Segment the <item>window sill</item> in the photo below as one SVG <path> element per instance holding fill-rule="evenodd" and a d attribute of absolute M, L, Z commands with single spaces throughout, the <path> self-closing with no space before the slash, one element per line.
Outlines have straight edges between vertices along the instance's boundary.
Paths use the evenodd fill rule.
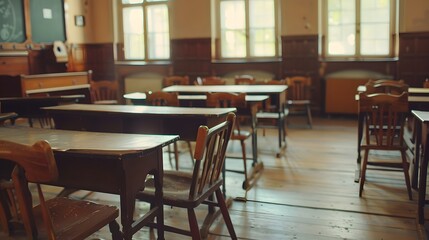
<path fill-rule="evenodd" d="M 396 57 L 391 57 L 393 58 L 388 57 L 372 58 L 365 58 L 347 57 L 342 58 L 338 57 L 328 57 L 326 58 L 319 58 L 319 61 L 324 62 L 394 62 L 400 60 Z"/>
<path fill-rule="evenodd" d="M 213 59 L 212 62 L 214 64 L 235 64 L 252 63 L 271 63 L 276 62 L 274 63 L 282 62 L 282 59 L 280 58 L 263 58 L 259 59 Z"/>
<path fill-rule="evenodd" d="M 158 65 L 162 66 L 163 65 L 170 65 L 173 63 L 169 60 L 149 61 L 128 61 L 124 60 L 126 61 L 115 61 L 115 65 L 135 66 L 145 66 Z"/>

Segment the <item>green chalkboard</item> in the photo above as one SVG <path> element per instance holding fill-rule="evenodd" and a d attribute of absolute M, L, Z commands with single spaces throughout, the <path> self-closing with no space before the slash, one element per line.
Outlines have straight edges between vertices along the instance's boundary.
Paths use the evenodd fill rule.
<path fill-rule="evenodd" d="M 25 31 L 24 16 L 23 0 L 0 0 L 0 42 L 16 42 L 18 43 L 26 41 Z"/>
<path fill-rule="evenodd" d="M 30 0 L 30 10 L 31 20 L 32 36 L 33 42 L 38 43 L 51 43 L 58 40 L 61 41 L 65 41 L 65 28 L 64 11 L 64 7 L 63 0 Z"/>

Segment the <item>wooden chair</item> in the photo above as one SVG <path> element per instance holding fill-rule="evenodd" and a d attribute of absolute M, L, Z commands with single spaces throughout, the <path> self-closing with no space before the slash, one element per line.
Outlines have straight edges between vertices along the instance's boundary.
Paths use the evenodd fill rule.
<path fill-rule="evenodd" d="M 288 86 L 288 96 L 287 107 L 290 115 L 297 114 L 301 114 L 303 113 L 307 115 L 308 125 L 312 129 L 312 124 L 311 105 L 310 96 L 311 78 L 302 76 L 295 76 L 286 78 L 286 83 Z"/>
<path fill-rule="evenodd" d="M 282 142 L 286 142 L 286 120 L 287 112 L 284 105 L 279 108 L 284 109 L 282 112 L 278 112 L 278 106 L 272 104 L 271 99 L 268 99 L 264 105 L 260 112 L 257 113 L 257 127 L 263 129 L 263 134 L 265 137 L 265 128 L 276 128 L 278 131 L 278 139 L 279 147 L 282 147 Z M 268 81 L 256 82 L 256 84 L 261 85 L 284 85 L 286 84 L 285 80 L 270 80 Z M 277 157 L 281 156 L 277 153 Z"/>
<path fill-rule="evenodd" d="M 208 107 L 222 108 L 233 107 L 246 107 L 245 93 L 238 94 L 230 93 L 207 93 L 206 96 L 207 96 L 206 105 Z M 231 140 L 236 140 L 240 141 L 242 152 L 243 170 L 238 170 L 226 169 L 226 171 L 234 172 L 244 174 L 244 180 L 242 186 L 243 189 L 247 192 L 252 186 L 249 179 L 247 168 L 247 161 L 246 146 L 245 141 L 252 136 L 252 132 L 248 131 L 245 131 L 240 128 L 240 119 L 237 119 L 233 133 L 232 132 Z"/>
<path fill-rule="evenodd" d="M 423 88 L 429 88 L 429 79 L 426 79 L 423 84 Z"/>
<path fill-rule="evenodd" d="M 165 87 L 175 85 L 188 85 L 190 84 L 190 80 L 188 76 L 167 76 L 169 77 L 164 77 L 164 85 Z"/>
<path fill-rule="evenodd" d="M 227 82 L 219 77 L 213 76 L 208 76 L 210 77 L 201 78 L 197 78 L 196 82 L 195 80 L 195 85 L 225 85 L 226 83 Z"/>
<path fill-rule="evenodd" d="M 164 230 L 180 234 L 191 236 L 193 240 L 200 239 L 206 237 L 210 224 L 206 225 L 207 229 L 200 229 L 194 209 L 201 204 L 206 204 L 210 207 L 204 223 L 209 222 L 215 207 L 219 207 L 230 235 L 231 239 L 237 239 L 233 225 L 231 221 L 221 188 L 223 181 L 220 176 L 222 171 L 225 160 L 225 154 L 232 132 L 235 119 L 235 113 L 230 113 L 225 121 L 209 129 L 207 126 L 200 126 L 198 131 L 194 156 L 195 161 L 195 165 L 192 173 L 176 171 L 164 171 L 163 200 L 165 205 L 187 209 L 190 230 L 181 229 L 171 226 L 164 226 Z M 153 202 L 155 197 L 154 181 L 151 179 L 146 182 L 146 187 L 143 191 L 138 193 L 137 198 L 144 201 Z M 217 201 L 214 201 L 214 193 Z M 156 227 L 155 223 L 150 225 Z"/>
<path fill-rule="evenodd" d="M 122 235 L 119 230 L 119 226 L 115 219 L 119 216 L 119 211 L 117 207 L 98 204 L 91 202 L 58 197 L 47 200 L 45 200 L 40 184 L 55 182 L 58 178 L 58 171 L 52 150 L 48 142 L 44 141 L 38 141 L 33 146 L 24 145 L 8 141 L 0 140 L 0 159 L 4 160 L 15 165 L 11 174 L 11 179 L 3 179 L 0 186 L 2 189 L 1 202 L 0 206 L 4 214 L 1 220 L 2 226 L 9 226 L 3 229 L 14 236 L 18 233 L 16 223 L 21 223 L 25 231 L 27 239 L 83 239 L 89 236 L 108 224 L 112 233 L 112 239 L 121 239 Z M 33 207 L 32 196 L 28 186 L 28 182 L 36 183 L 37 191 L 39 198 L 39 205 Z"/>
<path fill-rule="evenodd" d="M 234 81 L 236 85 L 252 85 L 256 83 L 256 79 L 252 76 L 248 75 L 241 75 L 239 76 L 235 76 Z"/>
<path fill-rule="evenodd" d="M 361 93 L 359 97 L 359 113 L 364 114 L 365 132 L 365 142 L 360 146 L 365 152 L 363 161 L 361 164 L 361 172 L 359 194 L 361 198 L 366 176 L 367 165 L 374 165 L 378 167 L 383 167 L 388 169 L 397 168 L 402 168 L 404 175 L 410 201 L 412 198 L 410 180 L 408 172 L 409 166 L 406 156 L 407 147 L 403 139 L 405 119 L 408 113 L 408 93 L 405 92 L 400 95 L 395 95 L 382 93 L 370 94 Z M 400 151 L 402 161 L 369 161 L 369 150 Z"/>
<path fill-rule="evenodd" d="M 378 93 L 395 94 L 399 95 L 403 93 L 404 92 L 408 92 L 409 85 L 405 84 L 403 80 L 370 80 L 365 84 L 366 88 L 366 94 Z"/>
<path fill-rule="evenodd" d="M 146 95 L 146 103 L 147 105 L 158 106 L 176 106 L 176 107 L 180 106 L 177 93 L 172 93 L 159 91 L 155 91 L 155 92 L 150 91 L 145 93 Z M 177 144 L 177 142 L 173 142 L 174 150 L 175 164 L 176 170 L 179 170 L 179 152 Z M 191 143 L 190 141 L 186 141 L 190 153 L 192 164 L 194 164 L 193 160 L 192 148 Z M 168 151 L 170 154 L 170 146 L 168 146 Z M 171 162 L 171 157 L 170 160 Z"/>
<path fill-rule="evenodd" d="M 104 80 L 100 81 L 92 81 L 90 82 L 91 88 L 91 102 L 94 104 L 118 104 L 118 85 L 116 81 L 113 81 Z"/>

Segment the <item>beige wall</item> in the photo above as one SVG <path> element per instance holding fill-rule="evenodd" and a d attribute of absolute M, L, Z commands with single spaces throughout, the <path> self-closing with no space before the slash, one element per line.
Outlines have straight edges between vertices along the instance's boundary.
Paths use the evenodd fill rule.
<path fill-rule="evenodd" d="M 422 32 L 429 31 L 429 0 L 401 0 L 400 17 L 400 32 Z"/>
<path fill-rule="evenodd" d="M 281 36 L 292 35 L 318 35 L 318 0 L 281 0 Z"/>
<path fill-rule="evenodd" d="M 113 43 L 113 19 L 112 0 L 65 0 L 65 10 L 66 26 L 67 42 L 72 43 Z M 85 26 L 81 27 L 75 26 L 74 17 L 77 15 L 83 15 L 85 18 Z"/>
<path fill-rule="evenodd" d="M 210 0 L 172 0 L 170 4 L 170 33 L 172 39 L 195 38 L 210 38 L 211 34 L 211 21 L 210 4 Z"/>
<path fill-rule="evenodd" d="M 112 1 L 120 1 L 118 0 L 65 0 L 66 4 L 66 20 L 67 38 L 69 43 L 100 43 L 113 42 L 113 14 Z M 210 7 L 211 0 L 170 0 L 170 30 L 172 39 L 201 38 L 210 38 L 211 34 L 211 15 Z M 281 36 L 294 35 L 314 35 L 318 33 L 318 6 L 319 0 L 280 0 L 281 16 L 280 15 L 281 26 Z M 412 32 L 429 31 L 429 0 L 401 0 L 400 13 L 400 32 Z M 84 15 L 86 19 L 86 27 L 76 27 L 74 24 L 74 15 Z"/>

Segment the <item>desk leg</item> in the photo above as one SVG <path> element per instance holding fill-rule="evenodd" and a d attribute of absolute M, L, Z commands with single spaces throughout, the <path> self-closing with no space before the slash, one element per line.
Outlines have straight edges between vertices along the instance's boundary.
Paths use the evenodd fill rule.
<path fill-rule="evenodd" d="M 412 188 L 416 189 L 418 184 L 418 176 L 419 166 L 421 159 L 421 150 L 422 144 L 421 146 L 422 140 L 422 122 L 417 119 L 415 119 L 414 128 L 415 134 L 412 134 L 415 136 L 414 155 L 413 166 L 411 174 L 411 184 Z"/>
<path fill-rule="evenodd" d="M 359 182 L 360 178 L 361 166 L 361 143 L 363 136 L 363 126 L 364 118 L 363 114 L 358 113 L 358 129 L 357 148 L 357 164 L 355 172 L 355 177 L 354 181 L 357 182 Z"/>
<path fill-rule="evenodd" d="M 429 147 L 428 145 L 429 141 L 426 140 L 426 143 L 424 147 L 424 156 L 423 156 L 420 168 L 420 175 L 418 193 L 418 220 L 419 224 L 424 224 L 425 220 L 424 213 L 424 209 L 426 201 L 425 196 L 426 198 L 426 189 L 427 171 L 429 156 Z"/>
<path fill-rule="evenodd" d="M 124 239 L 132 239 L 133 235 L 144 226 L 150 225 L 156 216 L 156 223 L 157 227 L 158 239 L 164 240 L 164 223 L 163 200 L 163 194 L 162 190 L 163 184 L 163 158 L 162 149 L 160 146 L 157 151 L 143 157 L 145 159 L 137 159 L 137 161 L 131 162 L 124 167 L 129 170 L 123 172 L 134 173 L 132 174 L 127 174 L 123 177 L 125 178 L 122 188 L 120 197 L 121 213 L 121 220 L 123 228 L 123 233 Z M 139 192 L 143 189 L 142 183 L 144 184 L 147 174 L 153 174 L 155 182 L 155 199 L 154 203 L 151 203 L 151 209 L 143 216 L 138 219 L 134 220 L 135 202 Z"/>

